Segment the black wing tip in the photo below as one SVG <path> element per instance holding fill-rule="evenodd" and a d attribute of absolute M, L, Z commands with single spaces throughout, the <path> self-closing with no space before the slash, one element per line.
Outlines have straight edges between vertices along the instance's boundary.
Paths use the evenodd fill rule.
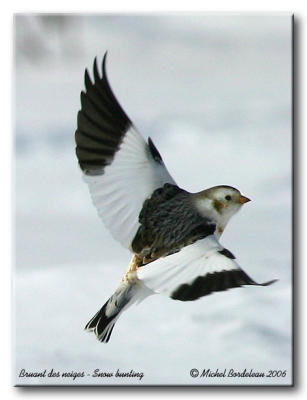
<path fill-rule="evenodd" d="M 86 67 L 84 77 L 85 89 L 80 92 L 81 109 L 78 113 L 77 122 L 77 126 L 78 138 L 75 134 L 75 140 L 77 145 L 76 152 L 81 170 L 87 175 L 102 175 L 105 166 L 111 164 L 115 154 L 118 150 L 121 142 L 125 134 L 132 125 L 131 121 L 119 103 L 113 92 L 106 73 L 106 60 L 108 52 L 106 51 L 103 57 L 102 66 L 102 72 L 97 61 L 100 57 L 95 57 L 93 63 L 92 74 Z"/>
<path fill-rule="evenodd" d="M 260 286 L 269 286 L 273 284 L 274 284 L 274 283 L 279 281 L 279 279 L 274 279 L 263 283 L 257 284 Z"/>
<path fill-rule="evenodd" d="M 108 53 L 108 50 L 106 50 L 103 57 L 102 63 L 103 67 L 105 67 Z"/>
<path fill-rule="evenodd" d="M 96 82 L 103 79 L 107 80 L 106 65 L 108 50 L 104 53 L 104 54 L 102 62 L 102 75 L 101 77 L 99 72 L 98 65 L 98 58 L 97 54 L 94 58 L 93 65 L 93 73 L 95 81 L 93 83 L 92 81 L 88 70 L 86 67 L 84 75 L 85 87 L 87 90 Z"/>
<path fill-rule="evenodd" d="M 248 285 L 255 286 L 268 286 L 276 282 L 279 279 L 276 279 L 262 283 L 257 283 L 251 278 L 241 269 L 235 269 L 233 270 L 223 271 L 206 274 L 205 276 L 199 276 L 192 281 L 191 283 L 187 284 L 186 283 L 179 286 L 171 293 L 170 297 L 175 300 L 186 301 L 193 301 L 198 299 L 201 297 L 209 295 L 215 292 L 224 291 L 229 289 L 243 287 Z"/>
<path fill-rule="evenodd" d="M 85 69 L 84 78 L 84 82 L 86 90 L 88 90 L 93 84 L 92 79 L 91 81 L 90 75 L 87 68 Z"/>
<path fill-rule="evenodd" d="M 93 64 L 93 73 L 95 81 L 95 83 L 99 81 L 100 79 L 101 81 L 101 78 L 98 70 L 97 61 L 97 56 L 95 56 Z"/>
<path fill-rule="evenodd" d="M 108 53 L 108 49 L 103 56 L 102 65 L 102 76 L 107 82 L 108 80 L 106 69 L 106 62 Z"/>

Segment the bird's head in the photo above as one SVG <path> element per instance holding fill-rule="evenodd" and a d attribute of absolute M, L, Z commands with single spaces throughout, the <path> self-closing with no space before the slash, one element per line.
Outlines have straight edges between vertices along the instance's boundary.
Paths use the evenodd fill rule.
<path fill-rule="evenodd" d="M 218 223 L 225 227 L 230 218 L 236 213 L 238 212 L 242 205 L 250 201 L 250 199 L 242 195 L 239 190 L 230 186 L 223 185 L 219 186 L 216 186 L 195 194 L 196 206 L 203 216 L 208 216 L 213 217 Z"/>

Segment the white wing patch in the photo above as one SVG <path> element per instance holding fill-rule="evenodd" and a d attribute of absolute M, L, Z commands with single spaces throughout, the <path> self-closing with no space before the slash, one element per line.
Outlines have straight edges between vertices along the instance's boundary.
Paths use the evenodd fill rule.
<path fill-rule="evenodd" d="M 205 238 L 185 247 L 179 252 L 157 260 L 140 268 L 137 273 L 139 279 L 148 287 L 155 292 L 170 295 L 174 292 L 177 287 L 183 284 L 190 283 L 199 276 L 204 276 L 208 274 L 225 270 L 229 270 L 240 269 L 239 265 L 233 260 L 217 252 L 224 248 L 216 241 L 215 236 L 211 235 Z"/>
<path fill-rule="evenodd" d="M 110 231 L 113 237 L 117 240 L 125 247 L 129 248 L 139 226 L 138 217 L 144 201 L 151 195 L 154 190 L 162 186 L 166 183 L 176 184 L 164 165 L 157 162 L 153 159 L 148 146 L 143 138 L 133 126 L 126 133 L 120 146 L 111 164 L 106 166 L 102 175 L 84 175 L 84 180 L 88 185 L 92 200 L 97 210 L 105 225 Z"/>

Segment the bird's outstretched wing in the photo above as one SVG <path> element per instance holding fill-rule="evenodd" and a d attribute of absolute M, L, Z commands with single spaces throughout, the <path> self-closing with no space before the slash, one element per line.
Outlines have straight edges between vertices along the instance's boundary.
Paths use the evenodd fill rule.
<path fill-rule="evenodd" d="M 180 251 L 166 257 L 162 257 L 138 269 L 137 274 L 138 278 L 150 289 L 157 293 L 165 294 L 176 300 L 187 301 L 195 300 L 201 297 L 217 291 L 223 291 L 228 289 L 247 285 L 266 286 L 272 284 L 275 280 L 267 282 L 261 284 L 257 283 L 244 272 L 237 263 L 232 253 L 219 244 L 214 235 L 210 235 L 205 238 L 185 247 Z"/>
<path fill-rule="evenodd" d="M 99 73 L 96 58 L 93 67 L 94 82 L 92 82 L 86 69 L 85 74 L 85 86 L 86 90 L 81 92 L 81 109 L 78 114 L 77 129 L 75 135 L 76 145 L 76 153 L 94 204 L 102 220 L 116 240 L 129 249 L 139 226 L 138 217 L 144 201 L 151 195 L 153 191 L 167 183 L 176 184 L 168 172 L 158 151 L 150 138 L 147 144 L 118 102 L 109 84 L 105 68 L 106 58 L 106 53 L 102 63 L 102 77 Z"/>

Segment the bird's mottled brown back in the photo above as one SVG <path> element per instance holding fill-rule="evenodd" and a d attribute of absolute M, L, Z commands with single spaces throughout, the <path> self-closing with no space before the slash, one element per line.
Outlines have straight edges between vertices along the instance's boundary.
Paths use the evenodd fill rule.
<path fill-rule="evenodd" d="M 144 202 L 139 218 L 140 226 L 132 243 L 132 248 L 135 253 L 141 254 L 144 259 L 144 263 L 149 262 L 162 256 L 168 255 L 178 251 L 183 247 L 207 236 L 214 233 L 216 225 L 213 221 L 200 215 L 191 202 L 191 194 L 175 185 L 165 184 L 164 186 L 154 191 L 151 197 Z"/>

